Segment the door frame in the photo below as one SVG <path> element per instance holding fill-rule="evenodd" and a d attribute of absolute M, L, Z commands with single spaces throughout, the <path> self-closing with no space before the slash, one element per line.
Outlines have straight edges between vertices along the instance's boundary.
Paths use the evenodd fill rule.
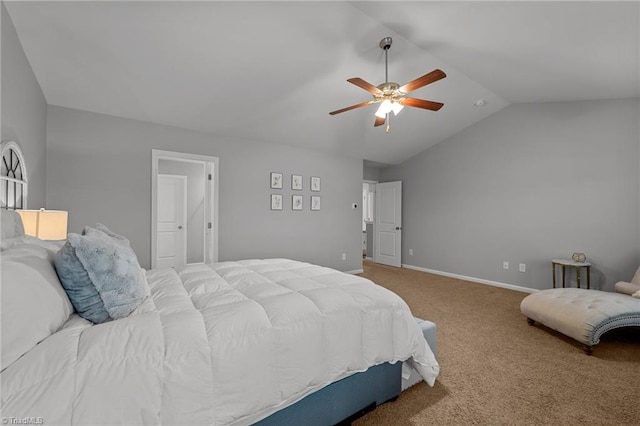
<path fill-rule="evenodd" d="M 218 208 L 219 200 L 219 161 L 218 157 L 180 152 L 152 149 L 151 186 L 151 268 L 156 268 L 157 242 L 157 178 L 160 160 L 181 161 L 202 164 L 205 169 L 205 177 L 206 181 L 204 198 L 205 206 L 205 211 L 203 225 L 203 230 L 205 234 L 204 245 L 204 263 L 218 262 L 219 220 Z M 211 222 L 211 228 L 207 227 Z M 212 177 L 207 179 L 208 175 Z"/>
<path fill-rule="evenodd" d="M 185 265 L 187 262 L 187 255 L 188 235 L 186 223 L 187 215 L 187 176 L 167 174 L 157 173 L 156 176 L 157 178 L 161 177 L 167 179 L 173 179 L 181 182 L 182 189 L 183 193 L 183 199 L 182 214 L 184 223 L 183 228 L 184 232 L 183 233 L 184 244 L 183 245 L 183 254 Z M 158 186 L 156 180 L 156 194 Z M 154 258 L 157 267 L 157 258 Z M 156 233 L 157 231 L 157 222 L 156 224 Z M 156 221 L 157 219 L 157 213 L 156 215 Z"/>

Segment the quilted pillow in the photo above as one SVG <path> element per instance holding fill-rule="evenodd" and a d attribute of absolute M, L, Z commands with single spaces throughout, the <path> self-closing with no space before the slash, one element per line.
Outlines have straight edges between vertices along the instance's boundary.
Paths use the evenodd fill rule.
<path fill-rule="evenodd" d="M 84 235 L 70 233 L 64 246 L 56 255 L 54 260 L 56 269 L 61 282 L 78 314 L 93 323 L 100 323 L 113 319 L 125 318 L 142 303 L 146 296 L 146 282 L 144 272 L 140 267 L 135 253 L 128 244 L 124 244 L 98 229 L 87 228 Z"/>

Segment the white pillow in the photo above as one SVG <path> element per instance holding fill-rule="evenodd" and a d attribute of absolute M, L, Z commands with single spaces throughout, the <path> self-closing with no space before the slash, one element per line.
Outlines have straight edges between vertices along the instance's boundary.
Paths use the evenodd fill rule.
<path fill-rule="evenodd" d="M 639 298 L 640 300 L 640 290 L 632 294 L 632 297 Z"/>
<path fill-rule="evenodd" d="M 1 232 L 0 236 L 2 240 L 8 239 L 25 235 L 22 220 L 19 214 L 12 210 L 8 210 L 0 208 L 0 216 Z"/>
<path fill-rule="evenodd" d="M 53 241 L 47 240 L 43 240 L 27 235 L 22 235 L 7 239 L 3 239 L 0 243 L 0 251 L 7 250 L 18 246 L 27 245 L 33 245 L 38 246 L 44 248 L 48 250 L 53 254 L 54 254 L 61 249 L 65 242 L 65 240 L 57 240 Z"/>
<path fill-rule="evenodd" d="M 32 245 L 21 245 L 2 251 L 1 260 L 1 326 L 2 338 L 0 368 L 3 370 L 43 340 L 60 329 L 73 312 L 73 308 L 59 281 L 52 263 L 52 252 L 43 247 Z"/>

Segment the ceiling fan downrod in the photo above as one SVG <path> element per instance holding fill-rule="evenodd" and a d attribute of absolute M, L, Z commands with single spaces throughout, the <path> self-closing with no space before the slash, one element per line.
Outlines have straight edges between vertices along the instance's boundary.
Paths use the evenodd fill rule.
<path fill-rule="evenodd" d="M 384 50 L 385 54 L 385 84 L 388 83 L 388 51 L 390 48 L 392 44 L 392 38 L 390 37 L 386 37 L 381 40 L 379 44 L 380 48 Z"/>
<path fill-rule="evenodd" d="M 388 51 L 392 44 L 392 37 L 385 37 L 380 41 L 379 46 L 385 51 L 385 86 L 388 85 Z M 385 129 L 386 133 L 390 133 L 390 115 L 388 111 L 386 114 L 385 120 L 387 124 Z"/>

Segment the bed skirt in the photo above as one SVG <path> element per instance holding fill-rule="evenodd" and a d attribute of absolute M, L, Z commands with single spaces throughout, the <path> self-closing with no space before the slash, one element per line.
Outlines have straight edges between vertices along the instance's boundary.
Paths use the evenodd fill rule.
<path fill-rule="evenodd" d="M 318 391 L 307 396 L 295 404 L 275 413 L 255 424 L 261 426 L 282 426 L 286 425 L 327 426 L 337 424 L 348 419 L 352 420 L 372 410 L 378 405 L 396 398 L 401 393 L 402 365 L 401 361 L 394 364 L 386 363 L 369 368 L 366 372 L 358 373 L 333 383 Z"/>
<path fill-rule="evenodd" d="M 255 424 L 262 426 L 300 425 L 323 426 L 333 425 L 343 422 L 347 424 L 374 409 L 378 405 L 397 398 L 401 391 L 423 380 L 416 371 L 411 371 L 410 377 L 402 378 L 402 363 L 392 364 L 386 363 L 375 366 L 364 372 L 358 373 L 331 384 L 320 390 L 311 394 L 294 404 L 270 416 Z M 432 322 L 416 318 L 425 338 L 436 356 L 437 352 L 436 325 Z"/>

